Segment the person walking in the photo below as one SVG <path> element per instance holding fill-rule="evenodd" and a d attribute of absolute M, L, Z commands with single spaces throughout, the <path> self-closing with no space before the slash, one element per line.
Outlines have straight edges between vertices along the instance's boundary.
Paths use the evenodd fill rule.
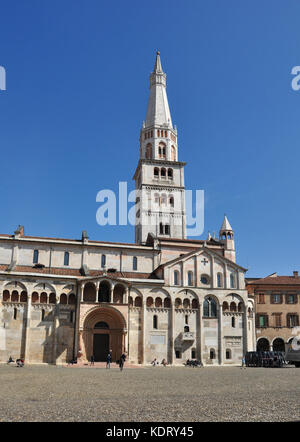
<path fill-rule="evenodd" d="M 122 354 L 119 360 L 120 371 L 124 370 L 123 369 L 126 358 L 126 354 L 125 352 L 123 353 Z"/>
<path fill-rule="evenodd" d="M 109 352 L 107 356 L 107 360 L 106 367 L 108 369 L 110 369 L 110 366 L 112 358 L 112 350 L 109 350 Z"/>
<path fill-rule="evenodd" d="M 242 357 L 242 362 L 241 369 L 244 369 L 242 368 L 246 369 L 246 367 L 245 356 Z"/>
<path fill-rule="evenodd" d="M 91 356 L 91 361 L 90 359 L 91 365 L 90 363 L 91 367 L 93 365 L 94 366 L 95 359 L 93 353 Z"/>

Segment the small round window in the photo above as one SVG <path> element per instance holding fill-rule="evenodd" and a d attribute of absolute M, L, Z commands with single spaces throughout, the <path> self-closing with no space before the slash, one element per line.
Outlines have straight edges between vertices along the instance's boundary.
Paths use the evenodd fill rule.
<path fill-rule="evenodd" d="M 201 275 L 201 279 L 200 279 L 202 284 L 208 284 L 209 282 L 209 277 L 206 275 Z"/>

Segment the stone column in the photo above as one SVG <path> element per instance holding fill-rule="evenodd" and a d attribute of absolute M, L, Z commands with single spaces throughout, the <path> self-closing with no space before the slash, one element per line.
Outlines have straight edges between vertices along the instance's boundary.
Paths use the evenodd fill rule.
<path fill-rule="evenodd" d="M 224 345 L 223 322 L 223 307 L 221 303 L 219 306 L 219 348 L 219 364 L 222 365 L 223 365 L 224 361 Z"/>
<path fill-rule="evenodd" d="M 243 308 L 242 319 L 243 317 L 243 357 L 245 354 L 248 350 L 248 327 L 247 310 L 245 305 Z"/>
<path fill-rule="evenodd" d="M 171 300 L 171 314 L 170 329 L 171 327 L 170 334 L 170 364 L 174 364 L 174 354 L 175 352 L 174 347 L 174 343 L 175 325 L 175 299 L 173 300 Z"/>
<path fill-rule="evenodd" d="M 123 302 L 124 304 L 128 304 L 128 297 L 129 291 L 128 286 L 125 290 L 123 297 Z"/>
<path fill-rule="evenodd" d="M 199 303 L 199 307 L 196 312 L 196 358 L 199 359 L 202 363 L 201 356 L 201 325 L 202 320 L 200 311 L 201 307 L 200 306 L 201 304 Z"/>
<path fill-rule="evenodd" d="M 30 360 L 29 345 L 30 333 L 30 329 L 31 309 L 31 298 L 32 294 L 31 293 L 29 294 L 28 292 L 27 297 L 27 301 L 26 320 L 26 324 L 25 343 L 24 358 L 26 363 L 28 363 Z"/>
<path fill-rule="evenodd" d="M 78 358 L 77 357 L 79 346 L 79 334 L 80 314 L 80 303 L 83 302 L 83 299 L 84 285 L 80 283 L 77 289 L 77 294 L 76 313 L 76 318 L 74 327 L 75 327 L 74 347 L 74 358 Z"/>
<path fill-rule="evenodd" d="M 78 300 L 79 304 L 81 302 L 83 302 L 84 288 L 84 284 L 80 284 L 79 287 L 79 293 Z"/>
<path fill-rule="evenodd" d="M 53 329 L 52 333 L 53 337 L 52 358 L 52 363 L 56 365 L 57 353 L 57 342 L 56 331 L 58 323 L 58 316 L 59 310 L 58 312 L 59 307 L 57 304 L 58 299 L 56 297 L 56 305 L 54 306 L 53 313 Z"/>
<path fill-rule="evenodd" d="M 95 285 L 96 291 L 96 298 L 95 302 L 98 302 L 98 295 L 100 283 L 98 280 Z"/>
<path fill-rule="evenodd" d="M 109 303 L 113 303 L 113 293 L 115 284 L 113 282 L 110 288 L 110 294 Z"/>
<path fill-rule="evenodd" d="M 199 302 L 199 311 L 200 321 L 199 325 L 200 341 L 200 352 L 199 357 L 200 355 L 200 360 L 203 364 L 204 366 L 203 360 L 204 342 L 204 338 L 203 319 L 203 303 L 201 302 Z"/>
<path fill-rule="evenodd" d="M 143 300 L 143 304 L 142 325 L 142 340 L 143 346 L 142 353 L 143 355 L 142 360 L 142 364 L 145 365 L 146 361 L 146 313 L 147 315 L 146 306 L 146 298 L 144 298 Z"/>

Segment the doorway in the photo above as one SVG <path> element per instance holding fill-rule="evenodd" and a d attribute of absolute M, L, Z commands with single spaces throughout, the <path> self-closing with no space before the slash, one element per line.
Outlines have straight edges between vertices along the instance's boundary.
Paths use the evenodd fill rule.
<path fill-rule="evenodd" d="M 106 361 L 109 350 L 109 334 L 94 334 L 93 348 L 93 352 L 95 360 L 95 362 L 102 362 Z"/>

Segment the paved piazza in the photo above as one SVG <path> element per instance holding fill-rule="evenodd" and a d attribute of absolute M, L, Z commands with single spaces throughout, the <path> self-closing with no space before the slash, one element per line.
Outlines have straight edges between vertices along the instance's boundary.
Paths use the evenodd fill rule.
<path fill-rule="evenodd" d="M 0 365 L 1 388 L 0 393 L 0 421 L 155 421 L 300 421 L 300 369 L 286 367 L 281 369 L 251 368 L 244 370 L 238 367 L 217 367 L 195 368 L 185 367 L 125 368 L 122 373 L 114 364 L 112 369 L 85 367 L 80 368 L 47 366 L 26 366 L 20 369 L 14 366 Z"/>

